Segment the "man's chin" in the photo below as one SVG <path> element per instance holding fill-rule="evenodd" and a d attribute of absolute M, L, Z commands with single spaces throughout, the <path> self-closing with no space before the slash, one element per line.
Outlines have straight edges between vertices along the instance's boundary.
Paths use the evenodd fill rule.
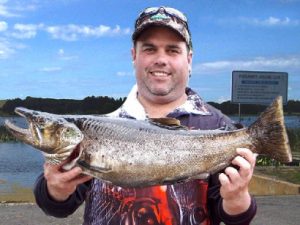
<path fill-rule="evenodd" d="M 162 97 L 166 96 L 171 92 L 169 90 L 163 89 L 153 89 L 152 88 L 151 93 L 156 96 L 161 96 Z"/>

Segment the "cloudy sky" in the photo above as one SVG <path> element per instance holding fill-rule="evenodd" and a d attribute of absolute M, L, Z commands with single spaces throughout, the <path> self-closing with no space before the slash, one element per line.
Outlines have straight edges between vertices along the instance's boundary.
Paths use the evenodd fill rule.
<path fill-rule="evenodd" d="M 81 99 L 87 96 L 100 96 L 125 97 L 135 81 L 134 72 L 130 53 L 133 25 L 137 14 L 146 7 L 164 5 L 175 7 L 183 11 L 189 18 L 194 48 L 193 71 L 190 84 L 207 101 L 222 101 L 231 99 L 231 74 L 233 70 L 270 71 L 289 72 L 288 99 L 300 99 L 300 0 L 192 0 L 188 1 L 176 0 L 161 1 L 121 0 L 0 0 L 0 99 L 17 98 L 25 98 L 25 96 Z"/>

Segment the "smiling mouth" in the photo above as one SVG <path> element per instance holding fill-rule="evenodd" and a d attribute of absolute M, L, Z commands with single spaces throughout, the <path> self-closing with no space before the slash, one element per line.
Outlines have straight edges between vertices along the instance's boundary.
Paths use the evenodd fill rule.
<path fill-rule="evenodd" d="M 170 73 L 169 73 L 162 71 L 153 71 L 149 73 L 152 75 L 152 76 L 161 78 L 170 76 Z"/>

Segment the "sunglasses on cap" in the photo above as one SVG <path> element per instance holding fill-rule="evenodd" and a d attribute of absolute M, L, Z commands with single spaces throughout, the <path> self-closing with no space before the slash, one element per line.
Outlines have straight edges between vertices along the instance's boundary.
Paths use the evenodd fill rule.
<path fill-rule="evenodd" d="M 159 7 L 151 7 L 147 8 L 141 13 L 139 15 L 135 23 L 135 29 L 132 35 L 132 40 L 135 42 L 137 38 L 145 28 L 146 28 L 152 24 L 155 25 L 166 26 L 178 32 L 185 41 L 189 48 L 190 49 L 192 49 L 192 45 L 191 36 L 188 26 L 188 22 L 186 17 L 183 13 L 176 9 L 170 7 L 166 7 L 163 6 Z"/>
<path fill-rule="evenodd" d="M 186 27 L 188 30 L 187 20 L 186 16 L 183 13 L 176 9 L 169 7 L 150 7 L 148 8 L 147 8 L 141 13 L 136 21 L 135 26 L 136 27 L 137 27 L 146 19 L 156 14 L 163 14 L 175 19 L 179 20 L 179 22 L 183 23 Z"/>

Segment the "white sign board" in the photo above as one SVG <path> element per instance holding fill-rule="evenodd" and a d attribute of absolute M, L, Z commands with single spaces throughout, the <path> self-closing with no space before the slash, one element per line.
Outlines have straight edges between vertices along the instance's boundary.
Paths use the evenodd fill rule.
<path fill-rule="evenodd" d="M 231 99 L 233 103 L 254 104 L 269 104 L 280 94 L 283 98 L 283 103 L 286 104 L 287 100 L 288 74 L 284 72 L 276 72 L 254 71 L 232 71 L 232 97 Z"/>

